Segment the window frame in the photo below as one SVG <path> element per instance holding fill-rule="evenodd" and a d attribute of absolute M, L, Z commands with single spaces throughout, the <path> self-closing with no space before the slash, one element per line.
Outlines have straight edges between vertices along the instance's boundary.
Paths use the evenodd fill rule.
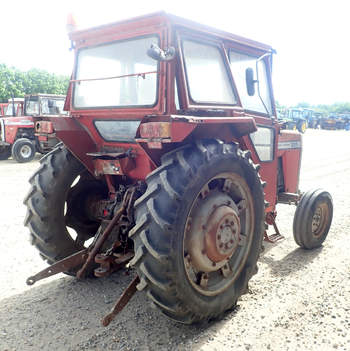
<path fill-rule="evenodd" d="M 132 109 L 152 109 L 156 108 L 159 104 L 160 86 L 161 64 L 158 60 L 157 65 L 156 93 L 155 102 L 151 105 L 142 105 L 104 106 L 99 106 L 77 107 L 75 104 L 75 91 L 77 82 L 73 82 L 72 93 L 72 100 L 71 104 L 73 109 L 78 111 L 97 110 L 108 110 L 115 109 L 119 110 Z M 154 37 L 158 39 L 157 45 L 162 46 L 162 38 L 159 32 L 152 32 L 147 34 L 136 36 L 125 37 L 108 42 L 104 42 L 89 46 L 83 47 L 78 48 L 76 52 L 75 57 L 74 73 L 72 77 L 72 81 L 76 79 L 80 52 L 85 50 L 116 44 L 114 43 L 119 43 L 136 40 L 145 38 Z M 117 79 L 123 79 L 122 77 Z"/>
<path fill-rule="evenodd" d="M 176 35 L 177 41 L 177 45 L 179 53 L 180 72 L 180 76 L 182 76 L 183 84 L 185 88 L 185 108 L 190 109 L 211 109 L 230 110 L 240 108 L 240 99 L 235 85 L 230 67 L 226 49 L 222 41 L 218 40 L 215 40 L 215 38 L 203 38 L 200 34 L 196 35 L 195 33 L 188 33 L 185 31 L 177 31 Z M 190 93 L 190 89 L 185 60 L 183 46 L 183 40 L 187 40 L 199 43 L 205 45 L 214 47 L 218 49 L 221 58 L 224 65 L 228 80 L 230 86 L 236 102 L 231 104 L 216 103 L 206 102 L 196 102 L 192 97 Z"/>
<path fill-rule="evenodd" d="M 238 96 L 239 96 L 240 105 L 244 111 L 251 114 L 256 115 L 270 119 L 273 119 L 276 114 L 272 84 L 271 69 L 268 68 L 272 66 L 269 59 L 265 57 L 261 60 L 264 62 L 266 69 L 266 76 L 268 84 L 268 90 L 270 99 L 271 109 L 271 113 L 266 113 L 258 111 L 247 109 L 242 105 L 240 97 L 240 93 L 236 86 Z M 225 49 L 227 53 L 228 61 L 233 82 L 235 78 L 231 68 L 230 52 L 232 51 L 236 53 L 256 58 L 256 60 L 263 55 L 266 54 L 266 51 L 262 51 L 250 48 L 244 47 L 243 49 L 242 45 L 232 43 L 226 41 L 224 45 L 225 45 Z"/>
<path fill-rule="evenodd" d="M 258 159 L 261 163 L 269 163 L 274 161 L 275 159 L 276 147 L 275 149 L 276 139 L 276 129 L 272 126 L 264 124 L 257 124 L 257 129 L 260 128 L 264 128 L 272 130 L 272 141 L 271 145 L 272 151 L 272 158 L 269 160 L 261 160 L 258 151 L 254 142 L 251 137 L 251 135 L 254 133 L 251 133 L 248 135 L 250 143 L 254 148 L 256 155 Z"/>

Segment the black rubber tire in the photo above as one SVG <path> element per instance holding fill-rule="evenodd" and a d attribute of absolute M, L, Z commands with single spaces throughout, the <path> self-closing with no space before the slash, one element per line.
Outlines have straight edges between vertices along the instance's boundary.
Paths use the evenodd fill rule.
<path fill-rule="evenodd" d="M 7 147 L 0 149 L 0 160 L 7 160 L 11 155 L 11 146 L 7 146 Z"/>
<path fill-rule="evenodd" d="M 39 250 L 40 256 L 50 264 L 54 263 L 84 248 L 81 244 L 77 243 L 71 236 L 68 231 L 65 223 L 66 219 L 64 213 L 65 205 L 71 189 L 75 188 L 70 186 L 78 176 L 82 177 L 87 171 L 83 165 L 61 144 L 43 157 L 40 161 L 41 164 L 39 168 L 30 179 L 31 188 L 24 200 L 24 204 L 27 206 L 27 214 L 24 223 L 30 230 L 31 243 Z M 98 229 L 99 223 L 97 223 L 95 228 L 92 228 L 91 237 L 95 234 L 94 230 Z M 83 228 L 83 236 L 87 228 Z"/>
<path fill-rule="evenodd" d="M 331 225 L 333 214 L 333 203 L 331 195 L 326 191 L 322 189 L 313 189 L 304 193 L 296 209 L 293 222 L 293 233 L 295 242 L 301 247 L 305 249 L 313 249 L 321 246 L 328 234 Z M 313 218 L 317 209 L 322 204 L 326 209 L 320 232 L 314 233 L 312 227 Z"/>
<path fill-rule="evenodd" d="M 30 139 L 24 138 L 20 138 L 15 141 L 12 147 L 12 155 L 13 159 L 20 163 L 24 163 L 29 162 L 34 158 L 36 150 L 36 148 L 34 144 Z M 29 154 L 24 156 L 22 152 L 24 148 L 29 148 L 30 153 Z"/>
<path fill-rule="evenodd" d="M 287 125 L 287 129 L 296 131 L 297 130 L 296 125 L 296 123 L 294 122 L 288 122 Z"/>
<path fill-rule="evenodd" d="M 307 122 L 302 120 L 300 120 L 297 124 L 297 128 L 300 133 L 304 134 L 306 132 L 307 126 Z"/>
<path fill-rule="evenodd" d="M 216 318 L 235 306 L 238 298 L 243 294 L 247 292 L 248 282 L 257 271 L 257 261 L 261 250 L 264 228 L 264 201 L 263 184 L 260 179 L 257 166 L 252 163 L 249 151 L 242 152 L 235 144 L 224 144 L 219 141 L 211 140 L 180 148 L 167 154 L 162 157 L 162 165 L 151 173 L 147 178 L 147 190 L 135 203 L 135 225 L 128 235 L 134 240 L 135 250 L 135 256 L 130 265 L 136 266 L 140 279 L 138 290 L 146 289 L 148 296 L 163 313 L 174 320 L 187 324 Z M 244 178 L 254 198 L 253 205 L 255 213 L 255 220 L 253 226 L 253 240 L 243 268 L 235 281 L 227 289 L 215 296 L 207 296 L 196 291 L 188 280 L 185 269 L 183 257 L 183 243 L 185 223 L 193 202 L 202 186 L 211 179 L 222 172 L 235 172 Z"/>

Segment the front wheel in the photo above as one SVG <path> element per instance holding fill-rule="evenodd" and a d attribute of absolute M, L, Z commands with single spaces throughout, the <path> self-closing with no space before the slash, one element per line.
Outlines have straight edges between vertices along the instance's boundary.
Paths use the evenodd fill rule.
<path fill-rule="evenodd" d="M 25 138 L 21 138 L 16 140 L 12 147 L 12 156 L 17 162 L 22 163 L 29 162 L 34 159 L 35 153 L 35 146 L 33 142 L 29 139 Z"/>
<path fill-rule="evenodd" d="M 327 237 L 331 225 L 333 214 L 333 204 L 331 195 L 328 192 L 321 189 L 310 190 L 304 193 L 298 205 L 294 216 L 293 227 L 293 233 L 295 241 L 299 246 L 305 249 L 311 249 L 320 247 Z"/>
<path fill-rule="evenodd" d="M 218 141 L 199 142 L 194 146 L 187 146 L 169 153 L 162 158 L 162 165 L 147 177 L 147 192 L 135 202 L 136 225 L 129 233 L 135 244 L 135 256 L 131 263 L 136 266 L 140 279 L 138 290 L 146 289 L 148 295 L 155 305 L 165 314 L 175 320 L 186 324 L 217 317 L 227 310 L 235 306 L 237 299 L 246 291 L 248 282 L 257 269 L 257 260 L 260 252 L 264 226 L 264 199 L 261 181 L 256 168 L 249 158 L 249 151 L 243 152 L 235 145 L 222 143 Z"/>

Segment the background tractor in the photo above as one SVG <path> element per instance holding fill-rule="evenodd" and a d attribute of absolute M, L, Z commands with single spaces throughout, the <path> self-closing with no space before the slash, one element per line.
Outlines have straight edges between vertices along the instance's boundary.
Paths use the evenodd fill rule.
<path fill-rule="evenodd" d="M 0 160 L 8 159 L 11 155 L 18 162 L 30 162 L 34 157 L 36 151 L 43 153 L 50 151 L 58 142 L 52 127 L 52 122 L 46 120 L 48 116 L 54 116 L 59 117 L 68 113 L 63 110 L 65 96 L 60 95 L 42 94 L 25 95 L 24 104 L 24 116 L 23 113 L 23 102 L 17 101 L 9 102 L 4 118 L 0 118 Z"/>
<path fill-rule="evenodd" d="M 41 166 L 30 179 L 31 188 L 24 202 L 27 207 L 26 225 L 30 231 L 31 242 L 51 266 L 27 279 L 28 285 L 62 271 L 80 278 L 91 276 L 103 277 L 125 266 L 134 267 L 137 273 L 127 289 L 102 323 L 107 326 L 136 290 L 144 290 L 154 305 L 170 318 L 183 323 L 191 323 L 216 318 L 235 306 L 239 297 L 247 291 L 248 282 L 256 272 L 263 241 L 276 242 L 282 239 L 275 222 L 277 203 L 297 204 L 292 231 L 297 244 L 306 249 L 318 248 L 326 238 L 331 224 L 333 210 L 331 195 L 323 189 L 312 189 L 301 195 L 298 186 L 302 146 L 300 133 L 282 129 L 277 120 L 271 80 L 272 47 L 164 13 L 158 13 L 91 29 L 70 32 L 70 39 L 75 50 L 75 65 L 65 105 L 71 114 L 61 118 L 48 118 L 62 143 L 40 160 Z M 276 234 L 268 236 L 266 230 L 270 224 L 275 228 Z"/>
<path fill-rule="evenodd" d="M 287 129 L 296 130 L 297 130 L 301 133 L 305 133 L 306 130 L 308 126 L 308 116 L 312 114 L 312 110 L 306 110 L 299 108 L 293 108 L 286 110 L 285 117 L 285 121 Z"/>

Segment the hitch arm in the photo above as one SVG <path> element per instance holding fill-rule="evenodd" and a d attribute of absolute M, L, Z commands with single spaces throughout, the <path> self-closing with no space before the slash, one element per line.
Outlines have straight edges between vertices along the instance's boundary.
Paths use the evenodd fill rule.
<path fill-rule="evenodd" d="M 59 273 L 68 271 L 73 268 L 79 266 L 84 263 L 88 255 L 88 249 L 84 249 L 55 263 L 45 269 L 30 277 L 26 281 L 26 285 L 32 285 L 36 282 L 43 279 L 48 277 Z"/>
<path fill-rule="evenodd" d="M 116 317 L 116 315 L 120 313 L 138 289 L 136 287 L 140 280 L 137 274 L 134 279 L 132 281 L 128 286 L 127 288 L 119 298 L 115 305 L 114 306 L 111 310 L 109 314 L 108 314 L 103 318 L 101 322 L 103 326 L 108 326 L 112 320 Z"/>

